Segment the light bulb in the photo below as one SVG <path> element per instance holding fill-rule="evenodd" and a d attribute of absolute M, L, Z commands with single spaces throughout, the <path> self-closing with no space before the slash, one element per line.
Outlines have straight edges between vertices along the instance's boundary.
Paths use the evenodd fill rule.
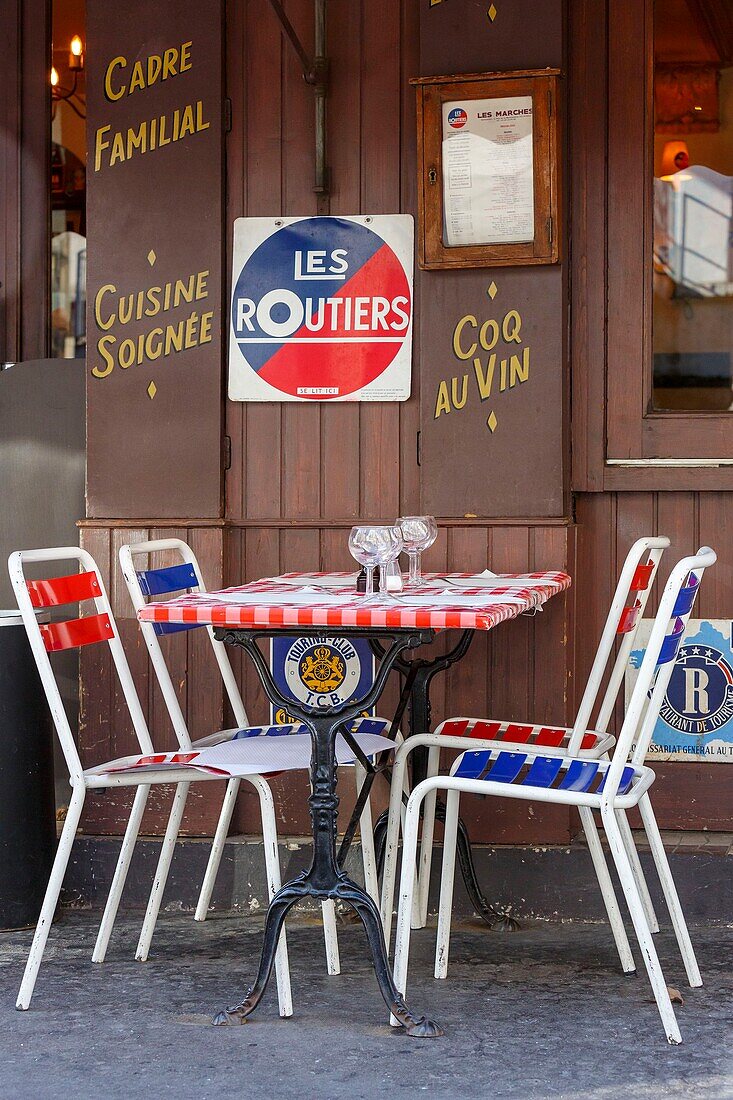
<path fill-rule="evenodd" d="M 77 57 L 81 56 L 83 47 L 81 38 L 76 34 L 72 39 L 70 45 L 70 51 L 73 55 Z"/>
<path fill-rule="evenodd" d="M 55 67 L 52 66 L 50 76 L 50 80 L 52 87 L 56 87 L 58 84 L 58 73 Z"/>

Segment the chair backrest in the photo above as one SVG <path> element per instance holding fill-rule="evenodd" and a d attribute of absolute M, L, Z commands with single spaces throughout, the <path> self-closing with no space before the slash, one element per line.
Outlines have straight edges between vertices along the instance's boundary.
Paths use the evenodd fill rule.
<path fill-rule="evenodd" d="M 662 555 L 669 544 L 669 539 L 663 536 L 647 536 L 636 541 L 629 551 L 621 571 L 598 648 L 577 714 L 568 746 L 569 754 L 574 755 L 580 750 L 585 732 L 591 728 L 607 734 L 629 658 Z M 615 659 L 610 666 L 610 675 L 595 720 L 591 722 L 603 681 L 619 638 Z"/>
<path fill-rule="evenodd" d="M 713 565 L 717 559 L 714 551 L 708 547 L 701 547 L 695 555 L 681 559 L 673 569 L 665 586 L 653 624 L 645 652 L 613 753 L 611 766 L 606 777 L 603 790 L 604 798 L 612 798 L 618 788 L 628 761 L 637 768 L 643 764 L 669 683 L 685 629 L 696 599 L 705 569 Z"/>
<path fill-rule="evenodd" d="M 49 656 L 53 652 L 105 642 L 109 644 L 113 661 L 142 753 L 153 753 L 153 745 L 119 636 L 106 591 L 97 565 L 91 555 L 76 546 L 17 551 L 11 554 L 8 563 L 11 582 L 73 783 L 81 781 L 83 769 L 68 721 Z M 64 621 L 40 623 L 35 612 L 88 601 L 94 604 L 95 613 Z M 47 565 L 54 562 L 76 562 L 78 571 L 48 579 L 26 579 L 25 565 Z"/>
<path fill-rule="evenodd" d="M 146 605 L 148 599 L 188 592 L 206 592 L 206 588 L 196 556 L 190 546 L 181 539 L 169 538 L 120 546 L 119 558 L 122 571 L 130 597 L 136 612 Z M 249 724 L 246 712 L 224 644 L 214 638 L 213 628 L 205 624 L 187 624 L 139 622 L 140 626 L 163 697 L 181 748 L 188 749 L 191 745 L 191 737 L 159 641 L 159 636 L 195 629 L 203 629 L 207 631 L 237 725 L 244 728 Z M 135 558 L 160 552 L 171 553 L 177 560 L 176 564 L 161 568 L 136 569 Z"/>

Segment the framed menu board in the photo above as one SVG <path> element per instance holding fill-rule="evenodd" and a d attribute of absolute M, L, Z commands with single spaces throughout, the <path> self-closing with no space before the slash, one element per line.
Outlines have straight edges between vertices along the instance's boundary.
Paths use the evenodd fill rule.
<path fill-rule="evenodd" d="M 559 257 L 559 160 L 558 69 L 416 78 L 418 138 L 418 263 L 424 269 L 558 263 Z"/>

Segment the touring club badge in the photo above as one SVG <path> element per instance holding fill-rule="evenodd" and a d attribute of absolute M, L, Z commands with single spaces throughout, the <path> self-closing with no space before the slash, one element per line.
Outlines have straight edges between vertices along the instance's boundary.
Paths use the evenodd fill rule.
<path fill-rule="evenodd" d="M 690 620 L 672 673 L 652 739 L 649 756 L 666 759 L 698 759 L 733 762 L 733 650 L 731 644 L 732 623 L 728 621 Z M 644 652 L 642 648 L 633 651 L 630 658 L 632 677 L 641 664 Z M 645 646 L 648 634 L 646 621 L 639 632 Z"/>
<path fill-rule="evenodd" d="M 364 693 L 373 681 L 373 658 L 368 642 L 364 639 L 350 639 L 342 637 L 308 637 L 278 636 L 272 639 L 271 664 L 274 679 L 283 695 L 306 705 L 316 707 L 332 707 L 346 702 Z M 277 723 L 290 720 L 279 707 L 273 710 L 273 720 Z"/>

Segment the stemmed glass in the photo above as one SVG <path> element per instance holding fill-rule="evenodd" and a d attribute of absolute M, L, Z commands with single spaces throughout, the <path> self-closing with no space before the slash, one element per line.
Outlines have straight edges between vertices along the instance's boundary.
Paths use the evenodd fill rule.
<path fill-rule="evenodd" d="M 366 584 L 365 597 L 375 598 L 373 577 L 375 566 L 380 566 L 384 572 L 388 563 L 397 559 L 403 548 L 403 540 L 399 526 L 365 526 L 353 526 L 349 538 L 349 549 L 352 556 L 366 569 Z"/>
<path fill-rule="evenodd" d="M 409 558 L 409 569 L 408 584 L 413 587 L 420 586 L 426 582 L 422 581 L 420 564 L 422 552 L 430 547 L 436 541 L 438 530 L 436 520 L 431 516 L 406 516 L 400 518 L 396 521 L 402 535 L 404 548 Z"/>

